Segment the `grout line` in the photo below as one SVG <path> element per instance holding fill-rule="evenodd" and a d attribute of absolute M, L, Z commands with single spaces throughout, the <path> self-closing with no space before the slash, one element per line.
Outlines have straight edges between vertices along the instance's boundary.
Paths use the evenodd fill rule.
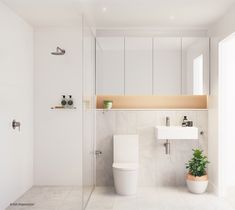
<path fill-rule="evenodd" d="M 97 46 L 97 40 L 95 36 L 95 45 L 94 48 L 95 46 L 94 52 L 95 50 L 94 54 L 95 52 L 94 61 L 94 71 L 95 69 L 94 74 L 94 82 L 95 84 L 94 83 L 95 87 L 94 90 L 95 88 L 95 96 L 97 93 L 97 53 L 96 52 L 97 48 L 96 44 Z"/>
<path fill-rule="evenodd" d="M 154 95 L 154 43 L 155 45 L 154 41 L 154 37 L 152 37 L 152 95 Z"/>
<path fill-rule="evenodd" d="M 211 93 L 211 82 L 212 80 L 211 75 L 212 77 L 211 68 L 211 38 L 209 38 L 209 53 L 208 51 L 209 55 L 209 76 L 208 74 L 209 78 L 209 86 L 208 89 L 209 87 L 208 94 L 210 97 Z"/>
<path fill-rule="evenodd" d="M 181 90 L 180 91 L 182 96 L 183 92 L 183 84 L 182 86 L 183 80 L 183 40 L 181 36 L 180 40 L 181 38 L 181 54 L 180 52 L 181 56 L 181 62 L 180 66 L 181 70 L 181 83 L 180 86 L 181 84 L 180 88 Z"/>
<path fill-rule="evenodd" d="M 124 54 L 123 52 L 124 56 L 124 88 L 123 93 L 124 91 L 124 97 L 126 94 L 126 58 L 125 60 L 126 54 L 126 38 L 125 36 L 123 42 L 124 40 Z"/>

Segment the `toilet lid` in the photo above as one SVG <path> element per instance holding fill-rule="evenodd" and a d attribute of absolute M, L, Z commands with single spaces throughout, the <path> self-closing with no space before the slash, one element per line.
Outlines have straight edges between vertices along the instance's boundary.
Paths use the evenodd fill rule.
<path fill-rule="evenodd" d="M 113 168 L 123 170 L 137 170 L 138 168 L 138 163 L 113 163 Z"/>

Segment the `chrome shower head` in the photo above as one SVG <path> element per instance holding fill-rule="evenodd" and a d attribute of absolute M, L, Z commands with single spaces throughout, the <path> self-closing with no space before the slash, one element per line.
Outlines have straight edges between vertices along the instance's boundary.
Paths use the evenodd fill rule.
<path fill-rule="evenodd" d="M 56 52 L 53 52 L 50 54 L 55 55 L 64 55 L 65 54 L 65 50 L 60 48 L 61 47 L 57 47 L 56 50 Z"/>

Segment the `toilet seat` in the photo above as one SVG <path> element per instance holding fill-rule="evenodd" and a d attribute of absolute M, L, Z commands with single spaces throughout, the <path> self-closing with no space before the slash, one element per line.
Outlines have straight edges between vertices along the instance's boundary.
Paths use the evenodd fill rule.
<path fill-rule="evenodd" d="M 138 168 L 138 164 L 136 163 L 113 163 L 112 167 L 115 169 L 117 169 L 125 171 L 136 171 Z"/>

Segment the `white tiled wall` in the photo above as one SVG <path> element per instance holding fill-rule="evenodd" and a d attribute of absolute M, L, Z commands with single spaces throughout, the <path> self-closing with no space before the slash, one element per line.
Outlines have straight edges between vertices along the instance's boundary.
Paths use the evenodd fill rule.
<path fill-rule="evenodd" d="M 1 170 L 0 181 L 0 209 L 3 210 L 12 202 L 31 187 L 33 184 L 33 159 L 34 129 L 33 98 L 34 84 L 33 78 L 34 70 L 34 29 L 20 17 L 18 16 L 1 1 L 0 2 L 0 58 L 0 93 L 1 97 L 0 102 L 0 165 Z M 12 124 L 13 119 L 21 123 L 20 131 L 17 129 L 12 129 L 11 122 Z"/>
<path fill-rule="evenodd" d="M 34 142 L 34 185 L 76 185 L 80 186 L 82 183 L 82 108 L 82 44 L 82 17 L 80 17 L 80 23 L 73 27 L 40 27 L 35 29 L 34 38 L 35 53 L 34 90 L 35 135 Z M 60 104 L 61 95 L 72 95 L 77 109 L 69 110 L 52 110 L 49 108 Z M 65 56 L 55 56 L 51 55 L 51 51 L 55 50 L 56 46 L 60 46 L 66 50 Z"/>
<path fill-rule="evenodd" d="M 170 110 L 142 111 L 130 110 L 125 111 L 113 110 L 104 112 L 101 110 L 97 110 L 97 135 L 96 144 L 97 150 L 102 150 L 102 155 L 97 158 L 97 179 L 96 177 L 97 186 L 108 186 L 113 185 L 112 166 L 113 159 L 112 136 L 115 134 L 138 134 L 139 136 L 140 151 L 139 186 L 181 186 L 185 184 L 185 172 L 186 174 L 185 164 L 192 155 L 192 149 L 198 147 L 202 148 L 207 153 L 207 110 Z M 200 135 L 200 140 L 179 140 L 172 142 L 171 140 L 171 155 L 165 155 L 164 140 L 155 140 L 154 126 L 161 125 L 165 125 L 165 120 L 166 116 L 170 117 L 171 125 L 181 125 L 182 120 L 185 115 L 194 122 L 194 126 L 198 127 L 200 131 L 204 131 L 204 135 Z"/>

